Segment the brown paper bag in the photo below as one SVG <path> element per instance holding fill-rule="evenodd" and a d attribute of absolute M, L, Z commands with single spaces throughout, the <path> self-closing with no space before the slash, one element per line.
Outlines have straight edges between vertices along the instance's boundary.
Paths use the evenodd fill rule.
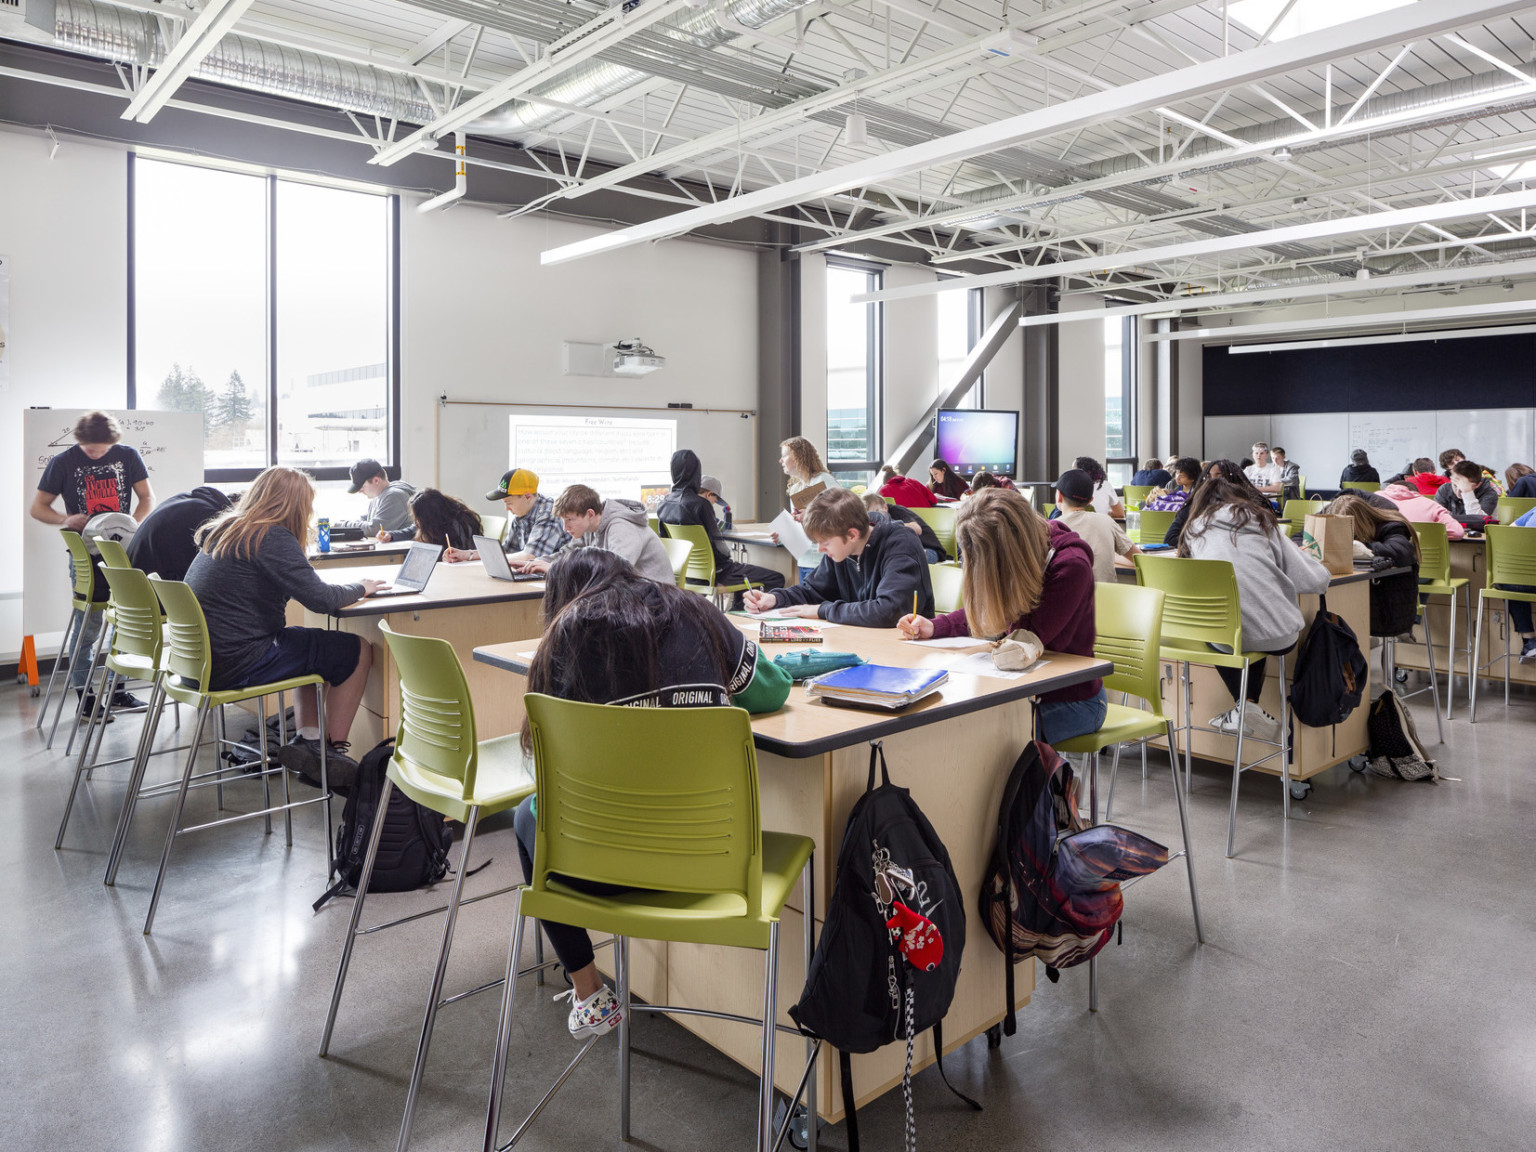
<path fill-rule="evenodd" d="M 1352 517 L 1312 513 L 1305 516 L 1302 546 L 1332 574 L 1340 575 L 1354 572 L 1353 561 L 1354 522 Z"/>
<path fill-rule="evenodd" d="M 790 496 L 790 500 L 794 509 L 802 512 L 814 499 L 818 495 L 828 489 L 824 480 L 801 489 Z"/>

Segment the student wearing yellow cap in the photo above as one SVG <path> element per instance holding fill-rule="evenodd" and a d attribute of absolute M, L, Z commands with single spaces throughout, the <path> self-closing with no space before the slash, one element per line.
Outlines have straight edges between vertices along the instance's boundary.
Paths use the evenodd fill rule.
<path fill-rule="evenodd" d="M 508 513 L 508 522 L 501 544 L 513 565 L 555 555 L 574 539 L 555 515 L 553 499 L 538 492 L 539 477 L 527 468 L 515 468 L 504 473 L 497 487 L 486 493 L 487 501 L 501 501 Z M 443 559 L 452 562 L 478 558 L 478 552 L 448 548 Z"/>

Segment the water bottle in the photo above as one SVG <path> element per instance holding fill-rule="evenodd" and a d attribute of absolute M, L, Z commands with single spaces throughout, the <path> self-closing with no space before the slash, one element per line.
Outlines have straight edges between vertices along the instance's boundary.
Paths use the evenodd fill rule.
<path fill-rule="evenodd" d="M 322 516 L 318 521 L 318 544 L 320 553 L 329 553 L 331 549 L 330 528 L 330 519 Z"/>

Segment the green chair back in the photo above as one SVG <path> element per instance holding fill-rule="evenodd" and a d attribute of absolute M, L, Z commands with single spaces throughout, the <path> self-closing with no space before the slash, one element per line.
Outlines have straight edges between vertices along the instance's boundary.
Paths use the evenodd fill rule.
<path fill-rule="evenodd" d="M 61 529 L 60 534 L 63 538 L 71 559 L 72 593 L 76 608 L 87 607 L 92 601 L 95 580 L 93 563 L 88 547 L 80 534 L 69 529 Z"/>
<path fill-rule="evenodd" d="M 660 541 L 671 565 L 675 581 L 680 588 L 684 586 L 687 569 L 694 546 L 689 541 L 681 539 L 662 537 Z"/>
<path fill-rule="evenodd" d="M 104 538 L 96 540 L 96 545 L 104 567 L 131 568 L 132 564 L 128 557 L 125 547 L 119 541 Z"/>
<path fill-rule="evenodd" d="M 110 602 L 114 617 L 112 653 L 143 657 L 158 664 L 163 650 L 165 618 L 148 576 L 135 568 L 107 565 L 102 569 L 111 591 Z"/>
<path fill-rule="evenodd" d="M 1303 529 L 1306 515 L 1320 513 L 1326 506 L 1326 502 L 1321 500 L 1289 499 L 1283 502 L 1280 518 L 1290 524 L 1288 535 L 1299 535 Z"/>
<path fill-rule="evenodd" d="M 386 621 L 378 624 L 398 672 L 401 706 L 394 758 L 428 775 L 459 783 L 465 799 L 474 795 L 478 762 L 478 750 L 473 702 L 461 665 L 451 643 L 441 638 L 401 634 L 390 629 Z"/>
<path fill-rule="evenodd" d="M 1129 693 L 1147 702 L 1156 718 L 1163 716 L 1159 655 L 1165 599 L 1165 594 L 1159 589 L 1114 583 L 1098 583 L 1095 587 L 1096 626 L 1095 656 L 1114 662 L 1115 671 L 1103 680 L 1108 691 Z"/>
<path fill-rule="evenodd" d="M 1124 485 L 1123 494 L 1124 505 L 1129 509 L 1133 506 L 1138 508 L 1150 495 L 1155 486 L 1147 485 L 1128 485 Z"/>
<path fill-rule="evenodd" d="M 1497 500 L 1495 516 L 1501 526 L 1511 526 L 1522 516 L 1536 506 L 1536 498 L 1524 498 L 1503 496 Z"/>
<path fill-rule="evenodd" d="M 1493 596 L 1492 586 L 1497 585 L 1536 586 L 1536 529 L 1501 525 L 1489 525 L 1486 529 L 1486 548 L 1488 595 Z M 1536 593 L 1500 591 L 1498 595 L 1503 598 L 1536 601 Z"/>
<path fill-rule="evenodd" d="M 481 515 L 482 530 L 480 534 L 500 541 L 507 525 L 507 517 L 495 515 Z"/>
<path fill-rule="evenodd" d="M 1436 585 L 1446 585 L 1450 579 L 1451 567 L 1447 526 L 1440 522 L 1420 523 L 1414 521 L 1411 525 L 1417 537 L 1420 553 L 1419 575 L 1421 580 Z"/>
<path fill-rule="evenodd" d="M 941 615 L 959 610 L 962 606 L 962 587 L 963 569 L 953 564 L 932 564 L 928 565 L 934 597 L 935 611 Z"/>
<path fill-rule="evenodd" d="M 1352 490 L 1371 493 L 1380 491 L 1381 484 L 1374 482 L 1344 482 L 1340 484 L 1341 490 Z"/>
<path fill-rule="evenodd" d="M 1233 564 L 1223 560 L 1161 558 L 1138 555 L 1135 559 L 1138 584 L 1164 592 L 1165 598 L 1162 620 L 1162 633 L 1165 646 L 1171 642 L 1180 647 L 1205 650 L 1209 644 L 1228 646 L 1235 653 L 1242 653 L 1242 629 L 1239 594 Z M 1223 663 L 1218 653 L 1210 652 L 1201 661 Z"/>
<path fill-rule="evenodd" d="M 163 609 L 167 625 L 166 634 L 169 649 L 164 658 L 165 668 L 183 681 L 181 686 L 191 688 L 200 693 L 208 693 L 211 676 L 211 650 L 204 613 L 192 589 L 184 582 L 162 580 L 157 577 L 150 577 L 150 582 Z"/>
<path fill-rule="evenodd" d="M 1178 511 L 1141 510 L 1135 514 L 1138 519 L 1134 532 L 1128 531 L 1130 538 L 1137 544 L 1159 544 L 1163 542 Z"/>
<path fill-rule="evenodd" d="M 685 579 L 706 584 L 711 591 L 715 588 L 715 558 L 706 529 L 701 525 L 666 524 L 665 529 L 666 537 L 687 542 L 692 546 L 685 571 Z"/>
<path fill-rule="evenodd" d="M 910 510 L 930 526 L 947 554 L 953 557 L 956 553 L 955 540 L 955 523 L 956 513 L 954 509 L 949 507 L 936 507 L 932 508 L 914 508 Z"/>
<path fill-rule="evenodd" d="M 882 497 L 888 506 L 893 506 L 897 503 L 894 497 L 886 496 Z"/>
<path fill-rule="evenodd" d="M 1298 494 L 1300 498 L 1305 499 L 1307 488 L 1307 478 L 1305 474 L 1298 474 Z"/>
<path fill-rule="evenodd" d="M 1041 516 L 1049 518 L 1056 509 L 1057 505 L 1053 502 L 1043 502 L 1041 505 Z"/>
<path fill-rule="evenodd" d="M 532 894 L 546 891 L 550 874 L 661 892 L 738 894 L 744 901 L 743 914 L 757 912 L 762 903 L 762 853 L 757 764 L 747 711 L 736 708 L 650 709 L 580 703 L 531 692 L 524 697 L 531 730 L 539 806 Z"/>

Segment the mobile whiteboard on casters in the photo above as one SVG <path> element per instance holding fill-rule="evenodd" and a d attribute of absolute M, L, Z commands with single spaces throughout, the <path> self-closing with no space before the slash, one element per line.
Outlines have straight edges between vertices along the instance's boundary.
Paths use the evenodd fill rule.
<path fill-rule="evenodd" d="M 642 487 L 671 486 L 670 459 L 676 449 L 677 425 L 676 420 L 589 416 L 514 415 L 509 416 L 510 448 L 509 467 L 529 468 L 539 476 L 541 491 L 552 496 L 571 483 L 586 483 L 604 496 L 640 500 Z"/>

